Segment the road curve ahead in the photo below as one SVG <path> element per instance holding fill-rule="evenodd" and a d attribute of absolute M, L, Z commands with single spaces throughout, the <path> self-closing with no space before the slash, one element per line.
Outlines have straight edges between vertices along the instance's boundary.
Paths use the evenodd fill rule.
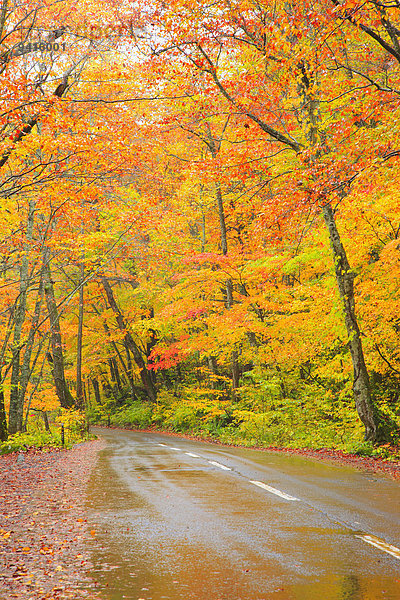
<path fill-rule="evenodd" d="M 108 445 L 101 455 L 90 485 L 88 501 L 90 520 L 96 530 L 90 548 L 94 567 L 93 576 L 104 600 L 400 600 L 400 533 L 399 484 L 382 476 L 297 456 L 215 445 L 159 434 L 99 429 L 93 430 L 106 440 Z"/>

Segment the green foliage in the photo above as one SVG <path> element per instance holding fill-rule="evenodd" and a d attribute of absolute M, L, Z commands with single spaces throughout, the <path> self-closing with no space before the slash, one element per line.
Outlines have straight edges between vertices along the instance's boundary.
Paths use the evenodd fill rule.
<path fill-rule="evenodd" d="M 363 456 L 378 456 L 382 458 L 393 456 L 393 446 L 397 438 L 393 437 L 392 445 L 377 447 L 363 441 L 363 428 L 357 416 L 352 396 L 351 381 L 341 381 L 329 373 L 308 367 L 302 370 L 283 371 L 272 366 L 246 371 L 242 378 L 242 386 L 236 390 L 235 398 L 227 399 L 226 389 L 216 389 L 208 387 L 203 375 L 197 381 L 192 375 L 171 389 L 161 388 L 156 404 L 148 402 L 128 402 L 120 408 L 110 400 L 103 405 L 91 409 L 90 422 L 107 423 L 122 427 L 155 428 L 211 438 L 222 442 L 250 446 L 300 448 L 331 448 Z M 382 419 L 398 420 L 393 404 L 378 398 Z"/>
<path fill-rule="evenodd" d="M 349 443 L 346 449 L 350 454 L 354 454 L 360 456 L 374 456 L 374 447 L 372 443 L 367 441 L 354 441 L 356 442 Z"/>
<path fill-rule="evenodd" d="M 89 423 L 94 424 L 100 424 L 105 422 L 107 417 L 107 415 L 105 411 L 103 406 L 96 405 L 88 408 L 86 412 L 86 415 Z"/>
<path fill-rule="evenodd" d="M 168 415 L 165 421 L 165 425 L 175 431 L 185 432 L 198 430 L 199 418 L 198 410 L 194 407 L 187 404 L 181 404 L 177 403 L 168 411 Z"/>
<path fill-rule="evenodd" d="M 155 424 L 160 425 L 177 432 L 192 432 L 198 434 L 203 434 L 214 437 L 218 437 L 224 427 L 230 423 L 232 419 L 232 410 L 231 403 L 220 398 L 225 395 L 223 391 L 206 388 L 202 388 L 186 386 L 180 390 L 180 397 L 165 396 L 160 398 L 159 406 L 154 416 L 154 420 Z"/>
<path fill-rule="evenodd" d="M 143 429 L 149 427 L 152 423 L 152 416 L 153 408 L 151 405 L 138 402 L 136 402 L 117 410 L 112 416 L 111 423 L 118 426 L 134 426 Z"/>
<path fill-rule="evenodd" d="M 70 448 L 75 444 L 85 440 L 87 436 L 78 435 L 66 430 L 65 435 L 65 441 L 64 446 L 62 445 L 61 434 L 59 430 L 55 432 L 38 431 L 21 433 L 21 431 L 9 437 L 7 441 L 0 443 L 0 454 L 6 454 L 18 451 L 25 451 L 31 449 L 41 449 Z"/>
<path fill-rule="evenodd" d="M 19 432 L 9 437 L 8 440 L 0 444 L 0 453 L 5 454 L 22 450 L 27 450 L 31 448 L 54 448 L 61 447 L 61 436 L 57 434 L 55 436 L 51 433 L 43 431 L 34 431 L 36 432 L 22 433 Z"/>
<path fill-rule="evenodd" d="M 63 425 L 66 433 L 70 440 L 77 441 L 81 439 L 83 435 L 87 428 L 87 424 L 86 417 L 84 413 L 78 410 L 72 408 L 66 409 L 61 408 L 57 417 L 56 422 Z"/>
<path fill-rule="evenodd" d="M 80 411 L 72 409 L 60 409 L 55 413 L 49 417 L 55 417 L 50 427 L 51 431 L 45 431 L 42 418 L 37 415 L 31 417 L 28 426 L 28 431 L 23 433 L 19 432 L 9 437 L 7 441 L 0 443 L 0 454 L 4 454 L 19 451 L 25 451 L 29 449 L 48 449 L 65 447 L 70 448 L 75 444 L 83 441 L 87 439 L 87 425 L 85 415 Z M 64 424 L 64 445 L 63 447 L 61 436 L 61 424 Z"/>

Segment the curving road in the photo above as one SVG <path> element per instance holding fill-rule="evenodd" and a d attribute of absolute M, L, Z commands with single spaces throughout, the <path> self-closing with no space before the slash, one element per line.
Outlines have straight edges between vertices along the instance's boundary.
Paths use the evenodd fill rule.
<path fill-rule="evenodd" d="M 102 453 L 90 486 L 88 501 L 90 520 L 96 530 L 90 549 L 94 566 L 93 577 L 104 600 L 366 600 L 400 600 L 400 485 L 386 477 L 297 456 L 222 446 L 158 434 L 95 428 L 108 444 Z"/>

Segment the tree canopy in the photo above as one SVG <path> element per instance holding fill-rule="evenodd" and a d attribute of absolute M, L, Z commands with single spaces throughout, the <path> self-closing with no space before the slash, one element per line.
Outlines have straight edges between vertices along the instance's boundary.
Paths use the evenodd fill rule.
<path fill-rule="evenodd" d="M 182 421 L 190 428 L 195 421 L 257 430 L 275 432 L 264 439 L 280 445 L 312 428 L 323 444 L 336 445 L 345 438 L 396 443 L 399 429 L 399 307 L 400 5 L 398 1 L 306 0 L 302 3 L 223 0 L 211 4 L 190 0 L 115 3 L 110 0 L 2 1 L 0 27 L 1 304 L 0 308 L 1 358 L 0 437 L 25 429 L 30 412 L 75 407 L 96 415 L 134 403 L 151 407 L 154 424 L 169 425 Z"/>

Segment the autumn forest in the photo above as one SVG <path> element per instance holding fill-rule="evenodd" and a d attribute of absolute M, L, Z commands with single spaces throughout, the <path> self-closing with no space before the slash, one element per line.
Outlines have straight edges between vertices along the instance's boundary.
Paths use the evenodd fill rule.
<path fill-rule="evenodd" d="M 61 422 L 71 434 L 90 422 L 193 433 L 226 442 L 292 447 L 329 447 L 355 452 L 383 452 L 399 443 L 400 323 L 400 0 L 315 0 L 291 1 L 225 0 L 209 3 L 196 0 L 96 0 L 2 0 L 0 19 L 1 186 L 0 309 L 0 438 L 4 447 L 18 439 L 29 446 L 30 435 L 46 440 L 59 436 Z"/>

